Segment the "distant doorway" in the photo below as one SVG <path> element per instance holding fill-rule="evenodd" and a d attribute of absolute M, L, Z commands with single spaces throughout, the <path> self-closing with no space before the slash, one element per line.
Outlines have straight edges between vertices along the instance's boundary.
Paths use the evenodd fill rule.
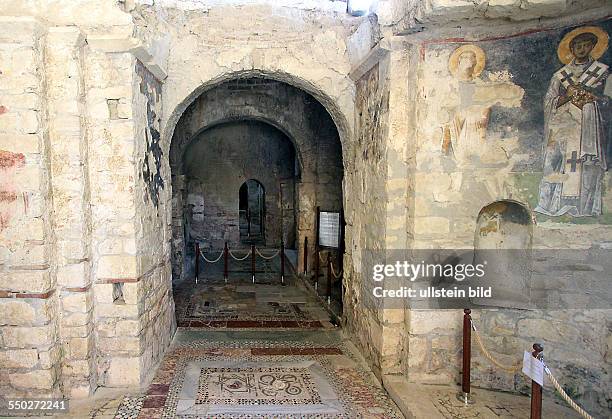
<path fill-rule="evenodd" d="M 240 239 L 242 243 L 265 243 L 265 189 L 261 183 L 253 179 L 249 179 L 241 185 L 239 192 L 239 217 Z"/>

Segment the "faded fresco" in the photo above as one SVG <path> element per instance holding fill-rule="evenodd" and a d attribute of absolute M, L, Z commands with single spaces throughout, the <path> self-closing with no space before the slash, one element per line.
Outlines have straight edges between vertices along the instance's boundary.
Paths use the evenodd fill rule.
<path fill-rule="evenodd" d="M 612 223 L 612 208 L 606 208 L 606 173 L 612 164 L 611 106 L 612 80 L 609 76 L 610 52 L 608 45 L 612 24 L 608 21 L 566 29 L 541 32 L 514 38 L 455 45 L 448 53 L 448 90 L 441 107 L 440 147 L 443 154 L 462 170 L 473 168 L 498 168 L 500 176 L 513 177 L 521 197 L 541 217 L 554 221 Z"/>
<path fill-rule="evenodd" d="M 146 145 L 147 143 L 146 153 L 143 157 L 142 171 L 142 175 L 147 185 L 148 193 L 147 197 L 157 208 L 159 204 L 159 196 L 160 192 L 165 186 L 161 173 L 162 156 L 163 152 L 160 145 L 161 95 L 161 83 L 138 61 L 136 67 L 136 71 L 140 78 L 139 90 L 146 97 L 147 123 L 145 130 Z"/>
<path fill-rule="evenodd" d="M 446 107 L 450 118 L 444 127 L 444 135 L 443 150 L 446 155 L 452 155 L 460 166 L 465 166 L 476 163 L 475 158 L 492 153 L 493 149 L 483 153 L 490 143 L 486 141 L 491 109 L 494 105 L 501 106 L 515 107 L 519 106 L 524 93 L 522 89 L 511 81 L 509 76 L 499 75 L 483 80 L 480 76 L 486 64 L 486 55 L 482 48 L 471 44 L 458 47 L 451 55 L 449 61 L 449 70 L 454 77 L 454 85 L 453 94 L 449 95 Z"/>
<path fill-rule="evenodd" d="M 381 94 L 379 76 L 379 66 L 375 65 L 356 83 L 357 87 L 356 107 L 358 115 L 357 121 L 359 136 L 358 141 L 359 145 L 363 147 L 362 154 L 364 160 L 371 160 L 380 161 L 383 156 L 384 148 L 381 143 L 381 134 L 382 124 L 381 117 L 387 112 L 388 106 L 388 95 Z"/>

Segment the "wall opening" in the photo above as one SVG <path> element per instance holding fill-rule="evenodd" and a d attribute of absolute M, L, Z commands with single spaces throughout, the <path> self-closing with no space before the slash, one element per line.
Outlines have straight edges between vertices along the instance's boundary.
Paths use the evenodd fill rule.
<path fill-rule="evenodd" d="M 241 243 L 256 244 L 265 243 L 265 190 L 262 184 L 258 181 L 254 179 L 249 179 L 240 186 L 239 193 L 239 225 L 240 239 Z"/>

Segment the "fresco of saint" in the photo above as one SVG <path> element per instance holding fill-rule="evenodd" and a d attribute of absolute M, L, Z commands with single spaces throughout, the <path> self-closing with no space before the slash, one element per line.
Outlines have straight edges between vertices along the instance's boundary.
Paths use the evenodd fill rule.
<path fill-rule="evenodd" d="M 492 106 L 515 107 L 519 106 L 524 93 L 523 89 L 508 80 L 491 81 L 487 79 L 483 80 L 480 76 L 486 66 L 486 56 L 484 50 L 475 44 L 466 44 L 455 49 L 449 58 L 448 67 L 455 80 L 454 84 L 455 88 L 447 99 L 450 119 L 443 128 L 442 152 L 446 155 L 453 156 L 456 162 L 461 166 L 468 167 L 474 163 L 474 158 L 483 158 L 492 152 L 492 144 L 488 144 L 486 139 Z"/>
<path fill-rule="evenodd" d="M 471 155 L 477 153 L 484 140 L 490 111 L 489 107 L 472 104 L 471 94 L 467 99 L 462 100 L 461 109 L 457 110 L 448 128 L 447 142 L 443 146 L 446 152 L 452 151 L 453 155 L 460 161 L 467 161 Z M 450 57 L 449 66 L 451 73 L 460 81 L 467 83 L 471 82 L 481 74 L 485 65 L 485 52 L 476 45 L 464 45 L 456 50 Z"/>
<path fill-rule="evenodd" d="M 565 65 L 553 75 L 544 100 L 545 123 L 544 130 L 544 168 L 539 190 L 539 201 L 535 211 L 550 216 L 560 216 L 566 214 L 576 217 L 587 216 L 599 216 L 602 212 L 602 184 L 603 176 L 608 167 L 606 148 L 610 142 L 609 134 L 605 125 L 606 112 L 610 112 L 609 102 L 612 92 L 612 82 L 609 78 L 609 67 L 598 60 L 608 48 L 608 34 L 596 25 L 576 29 L 567 34 L 560 43 L 558 53 L 559 58 Z"/>

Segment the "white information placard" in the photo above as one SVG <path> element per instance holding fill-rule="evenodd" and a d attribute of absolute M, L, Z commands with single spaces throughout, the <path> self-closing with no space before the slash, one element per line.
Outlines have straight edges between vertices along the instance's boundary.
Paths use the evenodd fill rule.
<path fill-rule="evenodd" d="M 534 381 L 543 387 L 544 375 L 544 364 L 539 360 L 533 357 L 531 353 L 527 351 L 524 351 L 523 365 L 522 372 L 532 379 Z"/>
<path fill-rule="evenodd" d="M 327 212 L 321 211 L 319 215 L 319 245 L 324 247 L 339 248 L 340 234 L 340 212 Z"/>

